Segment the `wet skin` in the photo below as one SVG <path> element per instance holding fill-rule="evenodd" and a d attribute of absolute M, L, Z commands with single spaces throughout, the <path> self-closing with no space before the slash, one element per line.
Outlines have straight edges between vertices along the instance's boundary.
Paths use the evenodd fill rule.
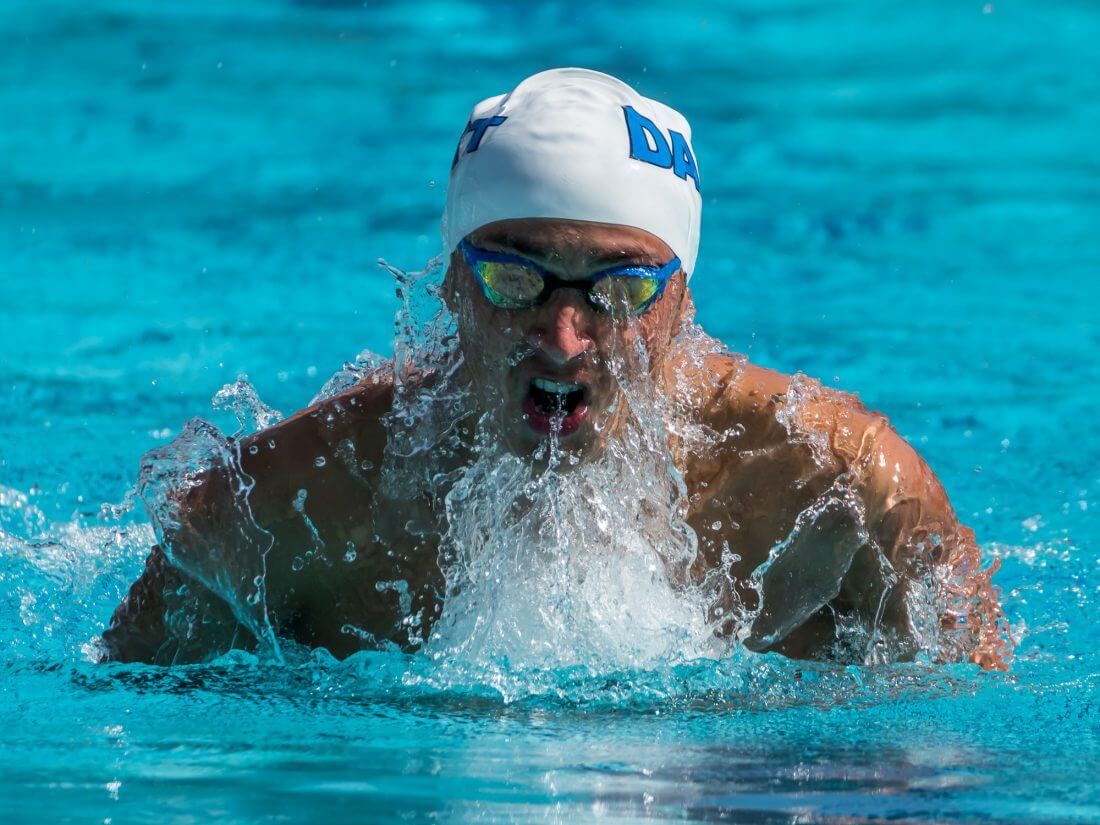
<path fill-rule="evenodd" d="M 698 365 L 679 354 L 672 342 L 691 311 L 691 294 L 679 272 L 656 303 L 631 322 L 592 310 L 577 290 L 559 289 L 537 308 L 498 310 L 485 299 L 460 254 L 454 254 L 444 284 L 444 297 L 457 319 L 463 369 L 479 411 L 491 411 L 497 435 L 517 455 L 532 457 L 546 438 L 546 421 L 533 413 L 534 378 L 583 389 L 571 396 L 570 426 L 559 434 L 561 448 L 583 459 L 598 455 L 628 414 L 607 364 L 617 354 L 644 351 L 651 377 L 661 391 L 685 397 L 688 418 L 718 434 L 717 443 L 700 452 L 674 441 L 670 446 L 688 489 L 688 522 L 698 535 L 700 552 L 688 576 L 698 582 L 720 563 L 724 546 L 737 548 L 730 584 L 719 594 L 718 609 L 760 606 L 748 578 L 799 525 L 795 538 L 763 576 L 764 606 L 744 644 L 805 659 L 834 657 L 837 625 L 877 624 L 895 657 L 906 658 L 921 645 L 904 606 L 914 582 L 935 571 L 941 580 L 941 624 L 959 629 L 936 655 L 1003 669 L 1011 653 L 998 600 L 970 531 L 960 526 L 939 480 L 882 415 L 867 410 L 850 394 L 818 389 L 791 407 L 791 377 L 748 364 L 737 355 L 709 355 Z M 233 647 L 252 648 L 272 627 L 277 635 L 344 656 L 386 640 L 408 647 L 411 634 L 397 593 L 385 583 L 405 580 L 421 632 L 438 614 L 442 581 L 432 529 L 409 532 L 410 523 L 445 528 L 427 496 L 399 502 L 384 497 L 381 472 L 387 435 L 383 420 L 395 401 L 392 377 L 383 368 L 355 387 L 240 442 L 239 470 L 253 482 L 247 519 L 232 491 L 239 478 L 227 469 L 207 473 L 180 495 L 180 525 L 169 534 L 172 554 L 156 549 L 104 635 L 105 659 L 165 663 L 205 660 Z M 475 246 L 527 256 L 563 279 L 585 278 L 608 267 L 630 263 L 663 265 L 674 256 L 666 244 L 644 231 L 622 226 L 540 219 L 498 222 L 471 235 Z M 264 576 L 263 600 L 249 604 L 255 577 Z M 820 515 L 810 524 L 797 522 L 811 504 Z"/>

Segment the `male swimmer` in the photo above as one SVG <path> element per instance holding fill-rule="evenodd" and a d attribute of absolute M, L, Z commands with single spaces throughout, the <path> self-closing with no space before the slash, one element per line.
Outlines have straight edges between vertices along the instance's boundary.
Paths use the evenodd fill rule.
<path fill-rule="evenodd" d="M 840 661 L 968 660 L 993 669 L 1006 668 L 1013 648 L 997 596 L 971 531 L 960 525 L 938 478 L 886 421 L 849 395 L 755 366 L 721 348 L 685 346 L 694 313 L 689 282 L 697 265 L 703 180 L 685 117 L 605 74 L 574 68 L 545 71 L 475 106 L 454 156 L 442 226 L 449 260 L 441 291 L 454 325 L 450 361 L 402 372 L 391 362 L 346 391 L 246 438 L 182 477 L 154 517 L 160 541 L 102 637 L 105 660 L 165 663 L 204 661 L 234 648 L 256 649 L 286 639 L 343 657 L 376 644 L 422 645 L 455 588 L 445 580 L 463 539 L 448 535 L 454 511 L 448 488 L 485 444 L 564 479 L 638 434 L 635 384 L 646 384 L 676 409 L 676 424 L 661 432 L 674 494 L 656 524 L 682 525 L 691 558 L 669 559 L 669 583 L 709 594 L 710 633 L 753 650 Z M 415 450 L 417 428 L 429 428 L 432 404 L 463 411 L 446 429 L 449 446 Z M 395 467 L 411 476 L 431 480 L 427 486 L 398 484 Z M 523 509 L 521 494 L 508 507 Z"/>

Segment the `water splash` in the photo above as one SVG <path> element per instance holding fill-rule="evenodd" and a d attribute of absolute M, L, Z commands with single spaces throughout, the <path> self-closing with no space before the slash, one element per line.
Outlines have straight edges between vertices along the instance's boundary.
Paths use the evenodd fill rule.
<path fill-rule="evenodd" d="M 154 534 L 148 524 L 123 526 L 88 523 L 86 519 L 55 523 L 33 517 L 23 522 L 21 530 L 12 529 L 11 509 L 20 512 L 26 507 L 20 503 L 26 494 L 6 488 L 0 507 L 6 525 L 0 531 L 0 639 L 4 639 L 2 661 L 55 661 L 68 662 L 95 661 L 98 657 L 97 638 L 103 622 L 124 592 Z"/>
<path fill-rule="evenodd" d="M 264 403 L 249 380 L 247 374 L 240 374 L 234 383 L 224 385 L 212 398 L 211 402 L 213 409 L 222 409 L 230 411 L 238 421 L 238 429 L 233 435 L 237 437 L 244 433 L 265 428 L 282 419 L 282 414 Z"/>
<path fill-rule="evenodd" d="M 438 518 L 420 526 L 421 533 L 438 535 L 444 584 L 443 610 L 424 649 L 437 664 L 436 680 L 464 682 L 475 672 L 507 694 L 515 692 L 518 673 L 578 667 L 594 673 L 720 657 L 728 646 L 716 635 L 704 589 L 690 585 L 687 571 L 696 559 L 696 536 L 686 523 L 686 489 L 670 450 L 670 422 L 676 419 L 680 436 L 701 439 L 703 434 L 673 414 L 674 401 L 654 383 L 641 341 L 611 353 L 608 366 L 624 396 L 625 423 L 599 459 L 581 462 L 553 437 L 530 459 L 516 457 L 503 448 L 492 413 L 477 413 L 464 373 L 454 330 L 458 322 L 441 303 L 437 267 L 418 273 L 395 272 L 405 304 L 398 322 L 395 363 L 397 397 L 387 422 L 389 438 L 384 487 L 393 506 L 416 495 L 427 495 Z M 680 343 L 705 341 L 692 325 Z M 428 322 L 414 322 L 428 308 Z M 527 354 L 522 348 L 510 357 L 518 360 Z M 460 298 L 457 312 L 469 311 Z"/>
<path fill-rule="evenodd" d="M 383 356 L 366 349 L 362 351 L 352 360 L 344 363 L 343 368 L 330 377 L 318 392 L 310 401 L 309 406 L 333 397 L 357 385 L 385 364 L 386 360 Z"/>
<path fill-rule="evenodd" d="M 665 563 L 668 556 L 683 551 L 670 541 L 667 516 L 654 506 L 663 491 L 643 472 L 625 472 L 619 455 L 586 464 L 567 475 L 551 469 L 538 473 L 523 459 L 487 451 L 458 479 L 445 498 L 448 528 L 444 536 L 446 591 L 443 613 L 432 634 L 427 652 L 438 661 L 474 663 L 515 668 L 581 666 L 597 671 L 679 662 L 719 655 L 723 647 L 706 623 L 707 607 L 699 598 L 674 588 Z"/>

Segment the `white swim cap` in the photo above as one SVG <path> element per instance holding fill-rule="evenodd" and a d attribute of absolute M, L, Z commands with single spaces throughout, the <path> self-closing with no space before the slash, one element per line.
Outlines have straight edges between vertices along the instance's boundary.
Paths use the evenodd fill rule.
<path fill-rule="evenodd" d="M 508 93 L 487 99 L 475 106 L 457 148 L 449 182 L 442 229 L 448 253 L 468 234 L 493 221 L 517 218 L 560 218 L 626 225 L 646 230 L 664 241 L 680 259 L 686 276 L 693 272 L 698 250 L 701 212 L 700 175 L 692 147 L 690 126 L 682 115 L 659 102 L 643 97 L 622 81 L 603 73 L 577 68 L 562 68 L 534 74 Z"/>

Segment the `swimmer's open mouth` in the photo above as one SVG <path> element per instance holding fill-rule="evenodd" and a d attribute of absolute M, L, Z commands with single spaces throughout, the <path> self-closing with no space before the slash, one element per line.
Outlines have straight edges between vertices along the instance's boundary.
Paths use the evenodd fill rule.
<path fill-rule="evenodd" d="M 532 429 L 542 434 L 556 433 L 563 436 L 568 435 L 576 431 L 588 416 L 589 389 L 583 384 L 570 381 L 558 381 L 546 378 L 537 377 L 530 380 L 527 394 L 524 399 L 523 408 L 525 417 Z"/>

